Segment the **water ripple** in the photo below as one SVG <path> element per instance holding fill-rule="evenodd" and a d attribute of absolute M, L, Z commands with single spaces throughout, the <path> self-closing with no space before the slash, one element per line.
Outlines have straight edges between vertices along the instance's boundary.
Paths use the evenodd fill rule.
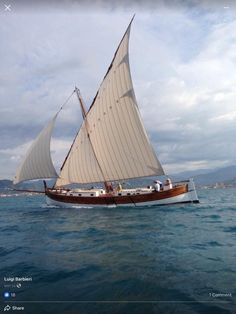
<path fill-rule="evenodd" d="M 46 309 L 42 305 L 38 313 L 34 306 L 29 314 L 54 313 L 85 313 L 141 314 L 146 313 L 225 314 L 234 313 L 233 298 L 227 303 L 218 303 L 208 295 L 213 292 L 231 292 L 235 295 L 234 287 L 235 265 L 235 206 L 236 200 L 235 191 L 208 190 L 199 192 L 201 203 L 197 204 L 143 208 L 90 209 L 86 208 L 76 208 L 66 209 L 46 206 L 42 196 L 0 199 L 1 209 L 0 236 L 0 251 L 1 263 L 0 276 L 33 276 L 33 284 L 18 291 L 19 299 L 72 300 L 151 300 L 168 301 L 164 303 L 144 304 L 120 304 L 100 305 L 92 304 L 50 306 Z M 169 301 L 183 301 L 183 303 L 173 303 Z"/>

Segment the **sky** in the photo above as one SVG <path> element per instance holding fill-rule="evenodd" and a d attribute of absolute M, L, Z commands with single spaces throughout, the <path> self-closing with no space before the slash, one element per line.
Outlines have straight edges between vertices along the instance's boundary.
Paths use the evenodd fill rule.
<path fill-rule="evenodd" d="M 130 64 L 134 88 L 143 121 L 158 157 L 166 173 L 172 174 L 187 170 L 212 169 L 236 164 L 236 7 L 233 1 L 128 1 L 76 1 L 70 0 L 45 2 L 0 0 L 0 179 L 12 179 L 19 164 L 27 149 L 43 127 L 53 116 L 73 91 L 75 86 L 79 87 L 87 107 L 89 108 L 121 38 L 135 12 L 135 18 L 132 25 L 130 40 Z M 65 107 L 58 119 L 51 146 L 54 164 L 59 168 L 82 121 L 78 100 L 74 97 Z M 10 5 L 10 11 L 4 4 Z"/>

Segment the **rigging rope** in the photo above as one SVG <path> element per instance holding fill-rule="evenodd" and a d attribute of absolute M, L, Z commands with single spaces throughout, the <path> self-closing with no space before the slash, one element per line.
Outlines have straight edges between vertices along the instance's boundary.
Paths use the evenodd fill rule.
<path fill-rule="evenodd" d="M 73 92 L 71 94 L 61 106 L 57 113 L 57 116 L 63 108 L 69 101 L 75 92 L 75 90 L 73 90 Z"/>

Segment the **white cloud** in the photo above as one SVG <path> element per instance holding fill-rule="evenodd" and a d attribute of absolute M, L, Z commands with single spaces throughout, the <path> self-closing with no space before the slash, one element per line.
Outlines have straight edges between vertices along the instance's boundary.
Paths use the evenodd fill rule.
<path fill-rule="evenodd" d="M 167 170 L 167 174 L 168 173 L 174 174 L 187 171 L 201 170 L 205 169 L 209 169 L 209 161 L 207 160 L 200 160 L 196 161 L 192 161 L 184 162 L 180 164 L 178 163 L 174 164 L 174 163 L 164 165 Z M 214 167 L 223 167 L 228 165 L 228 160 L 216 160 L 212 162 L 212 169 L 214 169 Z M 177 172 L 176 170 L 177 168 Z"/>
<path fill-rule="evenodd" d="M 0 164 L 1 174 L 0 178 L 3 179 L 5 175 L 13 177 L 15 173 L 15 170 L 20 164 L 31 145 L 33 141 L 29 141 L 18 146 L 11 148 L 4 149 L 0 149 Z M 56 138 L 52 138 L 51 149 L 52 159 L 56 169 L 59 172 L 61 165 L 64 160 L 71 145 L 71 140 L 64 140 Z"/>
<path fill-rule="evenodd" d="M 135 91 L 144 121 L 162 163 L 173 172 L 199 167 L 213 167 L 226 163 L 236 163 L 236 146 L 234 139 L 236 127 L 233 123 L 235 118 L 236 80 L 236 30 L 235 13 L 232 9 L 227 15 L 227 21 L 222 22 L 222 13 L 217 9 L 209 9 L 208 4 L 200 5 L 196 4 L 191 8 L 181 6 L 177 9 L 167 10 L 138 10 L 132 27 L 130 47 L 130 59 Z M 79 87 L 88 107 L 93 98 L 121 37 L 134 10 L 123 10 L 93 11 L 55 12 L 43 13 L 31 12 L 16 14 L 12 16 L 2 16 L 0 35 L 1 40 L 0 57 L 2 61 L 0 75 L 0 115 L 1 143 L 2 165 L 0 169 L 2 176 L 12 176 L 16 168 L 18 156 L 22 153 L 23 143 L 29 143 L 48 120 L 52 117 L 72 91 L 75 84 Z M 81 121 L 77 100 L 73 99 L 63 112 L 59 119 L 52 150 L 59 153 L 53 153 L 56 165 L 62 160 Z M 11 162 L 6 162 L 6 153 Z"/>
<path fill-rule="evenodd" d="M 232 121 L 236 119 L 236 111 L 234 111 L 232 112 L 218 116 L 214 117 L 210 119 L 211 123 L 213 120 L 213 122 L 215 121 L 219 122 L 226 121 Z"/>

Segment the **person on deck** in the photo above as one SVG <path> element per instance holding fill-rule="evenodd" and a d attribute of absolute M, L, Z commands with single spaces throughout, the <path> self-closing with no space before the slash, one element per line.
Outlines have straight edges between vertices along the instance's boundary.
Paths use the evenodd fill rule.
<path fill-rule="evenodd" d="M 120 182 L 117 187 L 117 191 L 120 192 L 122 191 L 122 186 Z"/>
<path fill-rule="evenodd" d="M 168 190 L 172 189 L 173 187 L 172 183 L 170 178 L 167 178 L 164 184 L 164 189 L 165 191 Z"/>
<path fill-rule="evenodd" d="M 113 192 L 113 186 L 111 182 L 105 182 L 105 186 L 107 194 L 108 193 Z"/>
<path fill-rule="evenodd" d="M 155 183 L 154 187 L 155 191 L 159 192 L 160 191 L 162 186 L 162 182 L 158 180 L 155 180 L 154 183 Z"/>

